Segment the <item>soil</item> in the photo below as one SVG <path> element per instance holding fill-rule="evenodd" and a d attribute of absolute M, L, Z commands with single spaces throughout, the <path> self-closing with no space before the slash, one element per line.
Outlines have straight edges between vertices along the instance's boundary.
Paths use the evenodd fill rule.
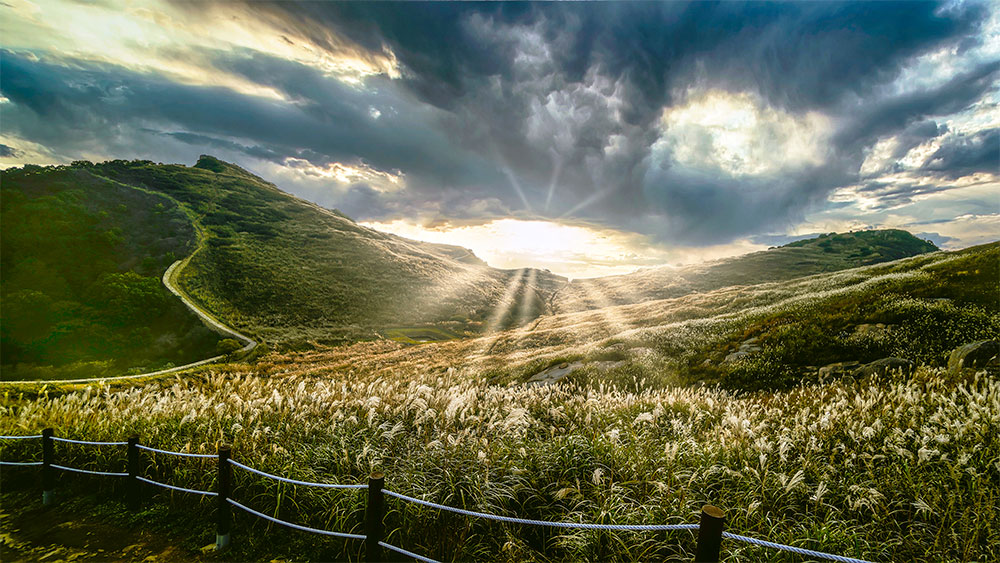
<path fill-rule="evenodd" d="M 58 503 L 49 507 L 42 507 L 37 494 L 19 493 L 5 493 L 0 500 L 0 561 L 7 563 L 22 561 L 35 561 L 49 563 L 79 561 L 142 561 L 146 562 L 209 561 L 217 558 L 180 545 L 165 534 L 144 530 L 92 513 L 94 507 L 84 508 L 76 504 Z"/>

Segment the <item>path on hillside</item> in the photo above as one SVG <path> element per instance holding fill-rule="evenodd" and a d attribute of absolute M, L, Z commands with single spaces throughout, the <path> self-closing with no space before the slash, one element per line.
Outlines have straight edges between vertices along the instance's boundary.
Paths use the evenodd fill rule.
<path fill-rule="evenodd" d="M 177 297 L 208 326 L 215 331 L 238 340 L 245 344 L 238 352 L 248 353 L 258 346 L 258 342 L 226 325 L 196 305 L 174 282 L 179 273 L 195 254 L 197 250 L 186 258 L 175 262 L 166 270 L 162 278 L 162 282 L 171 293 Z M 5 384 L 71 384 L 105 382 L 121 381 L 165 375 L 224 360 L 227 355 L 219 355 L 210 358 L 171 368 L 152 372 L 131 375 L 77 379 L 33 381 L 19 381 L 1 382 Z"/>

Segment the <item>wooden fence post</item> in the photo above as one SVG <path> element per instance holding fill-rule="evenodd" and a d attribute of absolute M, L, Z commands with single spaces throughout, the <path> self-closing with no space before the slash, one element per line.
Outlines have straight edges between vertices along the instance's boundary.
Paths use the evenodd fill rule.
<path fill-rule="evenodd" d="M 719 563 L 722 535 L 726 516 L 722 510 L 712 505 L 704 505 L 701 514 L 695 559 L 695 563 Z"/>
<path fill-rule="evenodd" d="M 368 490 L 366 512 L 366 537 L 365 541 L 366 559 L 369 563 L 379 563 L 383 562 L 382 553 L 382 547 L 378 544 L 383 540 L 384 530 L 384 516 L 385 512 L 383 488 L 384 488 L 384 473 L 377 472 L 371 474 L 368 483 Z"/>
<path fill-rule="evenodd" d="M 133 434 L 128 438 L 127 455 L 127 464 L 128 480 L 126 493 L 127 497 L 127 504 L 129 509 L 134 512 L 140 508 L 140 488 L 138 479 L 139 465 L 139 448 L 138 450 L 139 435 Z"/>
<path fill-rule="evenodd" d="M 51 428 L 42 429 L 42 478 L 43 506 L 47 506 L 52 504 L 54 500 L 54 494 L 55 476 L 51 466 L 54 459 L 54 443 L 52 439 L 54 432 Z"/>
<path fill-rule="evenodd" d="M 231 506 L 228 501 L 231 490 L 231 483 L 232 469 L 229 461 L 231 453 L 229 445 L 219 445 L 218 450 L 218 455 L 217 528 L 216 551 L 224 549 L 230 544 L 230 537 L 232 522 Z"/>

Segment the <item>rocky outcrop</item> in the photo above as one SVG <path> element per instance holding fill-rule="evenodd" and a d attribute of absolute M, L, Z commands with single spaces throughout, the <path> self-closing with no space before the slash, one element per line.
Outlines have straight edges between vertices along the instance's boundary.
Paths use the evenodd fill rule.
<path fill-rule="evenodd" d="M 592 368 L 603 371 L 607 371 L 624 365 L 625 361 L 596 361 L 587 363 L 581 362 L 575 362 L 571 363 L 565 362 L 555 365 L 535 374 L 527 380 L 527 385 L 531 386 L 552 384 L 560 381 L 572 373 L 585 367 Z"/>
<path fill-rule="evenodd" d="M 736 351 L 729 354 L 724 358 L 723 363 L 732 363 L 747 357 L 754 353 L 762 350 L 762 347 L 757 344 L 758 339 L 754 337 L 746 340 L 741 343 Z"/>
<path fill-rule="evenodd" d="M 854 376 L 859 377 L 866 377 L 874 375 L 885 375 L 891 373 L 901 373 L 904 375 L 909 375 L 914 372 L 915 367 L 914 363 L 906 359 L 895 357 L 887 357 L 864 365 L 855 370 Z"/>
<path fill-rule="evenodd" d="M 951 354 L 948 361 L 948 371 L 955 372 L 964 369 L 985 369 L 993 373 L 1000 373 L 1000 341 L 994 340 L 985 340 L 964 345 L 954 350 Z"/>
<path fill-rule="evenodd" d="M 818 374 L 820 378 L 839 377 L 853 374 L 861 365 L 858 361 L 847 361 L 829 364 L 820 368 L 819 369 Z"/>

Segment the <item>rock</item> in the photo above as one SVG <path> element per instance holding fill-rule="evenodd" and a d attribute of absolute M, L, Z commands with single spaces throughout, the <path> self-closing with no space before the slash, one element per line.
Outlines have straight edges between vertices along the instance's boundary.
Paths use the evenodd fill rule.
<path fill-rule="evenodd" d="M 906 375 L 911 374 L 915 367 L 913 362 L 902 358 L 894 357 L 887 357 L 864 365 L 857 369 L 855 374 L 860 377 L 868 377 L 874 375 L 884 375 L 894 372 L 900 372 Z"/>
<path fill-rule="evenodd" d="M 750 353 L 741 351 L 737 351 L 727 355 L 724 359 L 722 363 L 732 363 L 744 358 L 750 355 Z"/>
<path fill-rule="evenodd" d="M 754 353 L 762 350 L 762 347 L 756 344 L 759 338 L 753 337 L 742 342 L 736 351 L 729 354 L 724 358 L 723 363 L 730 363 L 738 361 L 749 356 Z"/>
<path fill-rule="evenodd" d="M 527 383 L 529 385 L 546 385 L 554 383 L 564 378 L 571 373 L 585 365 L 581 362 L 568 363 L 564 362 L 560 364 L 552 366 L 532 376 Z"/>
<path fill-rule="evenodd" d="M 839 377 L 852 374 L 861 364 L 857 361 L 848 361 L 829 364 L 820 368 L 818 372 L 819 377 L 823 378 L 830 377 Z"/>
<path fill-rule="evenodd" d="M 985 340 L 964 345 L 954 350 L 951 354 L 948 361 L 948 372 L 954 372 L 963 369 L 986 369 L 994 373 L 1000 370 L 1000 341 L 992 340 Z"/>

